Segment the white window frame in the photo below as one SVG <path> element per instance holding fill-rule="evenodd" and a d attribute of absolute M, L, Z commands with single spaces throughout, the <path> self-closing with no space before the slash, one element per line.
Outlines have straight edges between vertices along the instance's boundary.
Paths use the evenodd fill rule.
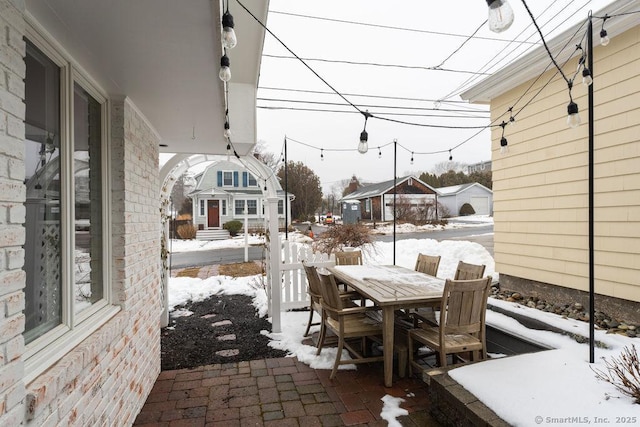
<path fill-rule="evenodd" d="M 247 214 L 247 215 L 256 216 L 258 215 L 258 200 L 256 199 L 247 199 L 245 202 L 245 206 Z M 255 212 L 253 213 L 250 212 L 250 203 L 252 203 L 254 204 L 253 208 L 255 209 Z"/>
<path fill-rule="evenodd" d="M 204 199 L 200 199 L 199 202 L 199 216 L 202 217 L 206 216 L 206 200 Z"/>
<path fill-rule="evenodd" d="M 112 257 L 111 226 L 112 221 L 111 217 L 110 128 L 109 101 L 104 90 L 82 70 L 60 45 L 50 39 L 46 32 L 30 15 L 26 15 L 25 38 L 39 49 L 60 68 L 60 131 L 61 151 L 60 155 L 61 205 L 61 237 L 62 313 L 61 324 L 26 345 L 23 356 L 24 364 L 24 382 L 28 384 L 103 325 L 121 309 L 113 303 L 110 261 Z M 103 299 L 79 313 L 75 313 L 73 307 L 74 292 L 75 244 L 75 229 L 74 222 L 75 214 L 73 176 L 73 108 L 74 82 L 79 85 L 101 104 L 102 142 L 101 146 L 102 194 L 102 223 Z"/>
<path fill-rule="evenodd" d="M 247 186 L 250 187 L 256 187 L 258 186 L 258 182 L 254 175 L 249 172 L 247 172 Z"/>
<path fill-rule="evenodd" d="M 224 170 L 222 172 L 222 187 L 234 187 L 234 171 L 230 171 Z M 226 185 L 225 174 L 230 174 L 231 178 L 230 179 L 231 183 Z"/>
<path fill-rule="evenodd" d="M 234 201 L 234 211 L 233 211 L 235 216 L 242 215 L 246 214 L 245 213 L 246 207 L 246 200 L 242 199 L 237 199 L 235 200 Z M 242 211 L 240 212 L 238 212 L 238 203 L 241 202 L 242 204 Z"/>
<path fill-rule="evenodd" d="M 223 199 L 221 201 L 221 208 L 220 206 L 221 212 L 221 216 L 227 216 L 227 200 Z"/>

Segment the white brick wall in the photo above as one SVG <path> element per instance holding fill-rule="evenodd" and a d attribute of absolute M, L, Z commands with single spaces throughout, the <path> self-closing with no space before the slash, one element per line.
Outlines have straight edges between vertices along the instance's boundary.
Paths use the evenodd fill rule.
<path fill-rule="evenodd" d="M 114 303 L 121 306 L 122 311 L 90 337 L 60 360 L 55 366 L 28 385 L 29 425 L 128 425 L 133 423 L 160 371 L 160 337 L 159 320 L 161 311 L 160 288 L 160 221 L 158 195 L 158 139 L 129 101 L 114 101 L 112 108 L 112 183 L 113 189 L 112 214 L 114 243 L 114 262 L 115 268 L 113 275 Z"/>
<path fill-rule="evenodd" d="M 21 37 L 24 27 L 22 2 L 13 2 L 6 0 L 0 0 L 0 182 L 0 263 L 0 425 L 18 425 L 23 419 L 25 411 L 24 407 L 25 387 L 23 380 L 24 371 L 21 357 L 24 351 L 24 341 L 21 335 L 24 329 L 24 295 L 22 291 L 25 285 L 25 274 L 21 269 L 24 262 L 24 252 L 22 248 L 26 236 L 23 225 L 25 218 L 23 203 L 25 199 L 24 172 L 24 121 L 25 109 L 23 102 L 25 66 L 23 60 L 25 45 Z"/>
<path fill-rule="evenodd" d="M 160 220 L 158 196 L 158 138 L 133 105 L 126 100 L 111 102 L 111 143 L 113 247 L 112 273 L 113 303 L 121 307 L 121 311 L 64 356 L 53 366 L 29 384 L 24 383 L 23 351 L 25 273 L 22 269 L 24 264 L 25 215 L 24 158 L 24 107 L 25 45 L 23 38 L 25 29 L 23 0 L 0 0 L 0 237 L 0 383 L 0 426 L 32 425 L 43 426 L 66 425 L 129 425 L 133 423 L 160 371 Z"/>

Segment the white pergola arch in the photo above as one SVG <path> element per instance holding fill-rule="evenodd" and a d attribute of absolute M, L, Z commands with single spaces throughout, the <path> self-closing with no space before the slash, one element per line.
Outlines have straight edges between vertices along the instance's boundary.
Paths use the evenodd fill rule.
<path fill-rule="evenodd" d="M 268 231 L 270 236 L 269 245 L 270 261 L 267 265 L 267 276 L 269 304 L 269 313 L 272 317 L 272 326 L 273 332 L 281 332 L 280 311 L 281 290 L 279 274 L 279 267 L 281 260 L 281 253 L 278 224 L 278 197 L 277 190 L 279 183 L 276 174 L 263 163 L 251 155 L 240 157 L 243 164 L 260 179 L 264 181 L 265 185 L 260 187 L 267 202 L 267 208 L 265 214 L 268 224 Z M 221 155 L 199 154 L 175 154 L 160 168 L 159 179 L 161 186 L 159 190 L 160 202 L 160 209 L 164 215 L 169 215 L 169 199 L 173 188 L 178 178 L 190 168 L 203 163 L 219 160 L 225 157 Z M 168 326 L 168 282 L 169 274 L 167 266 L 162 266 L 165 270 L 162 283 L 163 307 L 163 313 L 161 319 L 161 327 Z M 162 229 L 162 239 L 167 242 L 169 234 L 169 226 L 167 222 Z"/>

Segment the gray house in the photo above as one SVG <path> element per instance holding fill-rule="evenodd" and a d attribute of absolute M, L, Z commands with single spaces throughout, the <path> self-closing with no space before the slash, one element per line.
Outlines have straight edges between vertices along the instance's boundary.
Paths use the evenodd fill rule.
<path fill-rule="evenodd" d="M 233 220 L 245 221 L 245 208 L 249 229 L 264 226 L 265 216 L 265 198 L 261 185 L 265 184 L 259 180 L 246 167 L 231 160 L 227 161 L 222 160 L 212 164 L 196 177 L 197 183 L 195 189 L 189 194 L 193 201 L 193 218 L 194 224 L 199 230 L 218 229 L 223 227 L 226 222 Z M 279 227 L 285 227 L 285 193 L 278 184 L 277 188 L 278 202 L 278 217 Z M 295 197 L 289 193 L 289 203 L 286 204 L 288 212 L 289 224 L 291 217 L 291 202 Z"/>
<path fill-rule="evenodd" d="M 463 204 L 468 203 L 474 208 L 476 214 L 485 215 L 491 215 L 493 211 L 493 194 L 492 190 L 478 183 L 469 183 L 460 185 L 438 188 L 437 190 L 439 194 L 438 201 L 443 206 L 448 209 L 451 216 L 457 216 Z"/>

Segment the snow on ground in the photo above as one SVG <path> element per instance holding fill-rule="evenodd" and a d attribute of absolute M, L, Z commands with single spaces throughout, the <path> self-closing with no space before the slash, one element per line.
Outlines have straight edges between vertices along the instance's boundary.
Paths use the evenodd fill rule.
<path fill-rule="evenodd" d="M 596 330 L 596 340 L 605 344 L 609 348 L 596 348 L 596 364 L 588 364 L 589 347 L 563 335 L 547 331 L 529 330 L 510 317 L 488 310 L 487 323 L 528 338 L 554 349 L 535 353 L 494 359 L 454 369 L 449 374 L 511 425 L 582 424 L 600 425 L 605 424 L 637 424 L 640 420 L 638 409 L 631 398 L 623 395 L 610 384 L 596 379 L 592 368 L 607 371 L 602 358 L 618 357 L 625 346 L 630 347 L 637 340 Z M 418 252 L 442 255 L 438 277 L 452 277 L 458 260 L 487 264 L 486 274 L 496 276 L 494 260 L 480 244 L 462 241 L 438 241 L 431 239 L 410 239 L 396 242 L 396 264 L 413 268 Z M 190 300 L 200 300 L 217 293 L 249 295 L 253 298 L 257 311 L 263 315 L 267 313 L 267 298 L 261 283 L 261 276 L 242 278 L 218 276 L 204 280 L 189 278 L 171 278 L 169 284 L 169 300 L 170 310 Z M 332 369 L 336 349 L 324 348 L 320 356 L 315 355 L 316 348 L 302 343 L 308 312 L 285 312 L 281 318 L 282 332 L 276 333 L 262 332 L 271 338 L 271 346 L 285 351 L 315 369 Z M 505 301 L 491 299 L 490 303 L 537 319 L 568 331 L 588 336 L 588 324 Z M 392 264 L 394 244 L 377 242 L 371 251 L 364 254 L 365 263 Z M 396 402 L 384 402 L 390 413 L 390 425 L 400 413 Z M 339 369 L 356 369 L 356 365 L 342 365 Z"/>

